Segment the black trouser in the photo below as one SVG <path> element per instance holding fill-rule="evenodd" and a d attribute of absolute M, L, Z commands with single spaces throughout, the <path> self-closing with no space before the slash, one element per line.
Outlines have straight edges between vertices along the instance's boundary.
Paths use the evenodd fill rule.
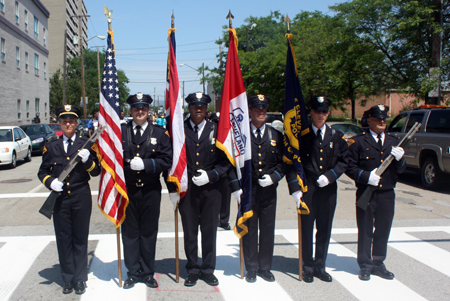
<path fill-rule="evenodd" d="M 222 183 L 221 196 L 220 218 L 220 220 L 221 224 L 225 224 L 229 223 L 230 212 L 231 196 L 231 188 L 229 184 L 228 178 L 224 178 Z"/>
<path fill-rule="evenodd" d="M 91 192 L 88 185 L 73 191 L 69 194 L 65 192 L 56 200 L 53 217 L 58 253 L 63 281 L 71 283 L 82 282 L 87 281 L 88 266 L 87 255 L 90 215 L 91 216 L 92 207 Z"/>
<path fill-rule="evenodd" d="M 125 265 L 128 270 L 128 277 L 142 278 L 154 274 L 155 253 L 158 230 L 158 225 L 160 212 L 161 194 L 161 182 L 155 182 L 146 184 L 143 187 L 127 186 L 127 190 L 129 198 L 129 203 L 126 212 L 126 217 L 122 225 L 122 237 L 124 252 L 124 257 Z"/>
<path fill-rule="evenodd" d="M 373 193 L 366 211 L 356 207 L 357 222 L 358 230 L 358 243 L 357 260 L 361 269 L 369 272 L 375 269 L 381 269 L 385 266 L 383 263 L 386 257 L 387 251 L 387 245 L 394 215 L 395 203 L 395 193 L 392 188 L 387 190 L 377 190 Z M 358 189 L 357 194 L 357 200 L 364 190 L 364 189 Z"/>
<path fill-rule="evenodd" d="M 301 216 L 302 224 L 302 236 L 303 264 L 305 272 L 313 272 L 314 270 L 325 271 L 325 264 L 328 251 L 329 243 L 331 236 L 332 223 L 336 206 L 337 190 L 337 186 L 336 182 L 330 184 L 322 188 L 318 187 L 315 180 L 307 180 L 308 191 L 304 195 L 302 199 L 306 204 L 310 210 L 310 214 Z M 317 230 L 315 240 L 316 245 L 313 259 L 313 244 L 314 222 Z"/>
<path fill-rule="evenodd" d="M 252 185 L 252 205 L 253 215 L 248 221 L 248 233 L 242 237 L 246 271 L 254 271 L 258 270 L 267 271 L 271 270 L 273 257 L 275 229 L 276 207 L 277 198 L 276 191 L 278 184 L 276 183 L 267 187 L 262 187 L 258 185 Z M 259 249 L 258 246 L 258 227 L 259 229 Z"/>
<path fill-rule="evenodd" d="M 190 181 L 188 190 L 186 194 L 180 201 L 179 208 L 182 220 L 184 235 L 184 246 L 187 259 L 186 269 L 189 274 L 197 274 L 201 273 L 210 274 L 214 272 L 216 263 L 216 244 L 218 217 L 220 208 L 221 198 L 220 188 L 223 185 L 219 182 L 198 187 Z M 198 228 L 200 225 L 201 236 L 202 258 L 202 264 L 198 264 Z"/>

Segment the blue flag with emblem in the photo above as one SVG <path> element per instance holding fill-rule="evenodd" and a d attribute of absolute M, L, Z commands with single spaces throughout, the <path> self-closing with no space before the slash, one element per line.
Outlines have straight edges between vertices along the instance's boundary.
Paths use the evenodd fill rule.
<path fill-rule="evenodd" d="M 310 131 L 309 130 L 304 100 L 298 75 L 294 49 L 291 42 L 292 34 L 287 33 L 288 45 L 285 78 L 285 92 L 284 115 L 284 147 L 283 160 L 288 164 L 293 165 L 296 173 L 299 185 L 302 191 L 306 193 L 307 189 L 305 180 L 305 176 L 300 157 L 301 137 Z M 309 208 L 301 201 L 298 205 L 297 211 L 301 214 L 309 214 Z"/>

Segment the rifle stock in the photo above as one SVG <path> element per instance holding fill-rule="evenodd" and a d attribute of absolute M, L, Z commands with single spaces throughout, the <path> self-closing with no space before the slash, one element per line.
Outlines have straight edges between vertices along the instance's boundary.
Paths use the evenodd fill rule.
<path fill-rule="evenodd" d="M 366 211 L 368 205 L 370 201 L 372 194 L 379 187 L 377 186 L 368 185 L 365 189 L 362 195 L 357 199 L 356 205 L 363 210 Z M 415 122 L 415 123 L 408 132 L 398 144 L 397 147 L 401 147 L 406 141 L 413 137 L 414 134 L 420 129 L 421 123 Z M 379 167 L 375 173 L 380 176 L 387 168 L 393 160 L 394 158 L 392 154 L 390 154 Z"/>
<path fill-rule="evenodd" d="M 40 209 L 39 212 L 49 219 L 51 219 L 51 218 L 56 201 L 56 200 L 61 194 L 60 192 L 52 191 Z"/>

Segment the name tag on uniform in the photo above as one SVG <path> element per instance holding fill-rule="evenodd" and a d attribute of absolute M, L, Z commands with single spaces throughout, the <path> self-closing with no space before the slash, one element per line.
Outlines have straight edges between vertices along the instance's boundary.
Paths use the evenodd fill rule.
<path fill-rule="evenodd" d="M 157 143 L 157 138 L 151 138 L 151 143 L 152 145 L 156 145 Z"/>

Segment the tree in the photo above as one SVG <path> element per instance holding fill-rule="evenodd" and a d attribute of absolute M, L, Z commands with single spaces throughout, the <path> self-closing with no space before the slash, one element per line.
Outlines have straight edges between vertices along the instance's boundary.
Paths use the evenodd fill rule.
<path fill-rule="evenodd" d="M 99 107 L 94 104 L 99 103 L 98 75 L 97 62 L 97 52 L 86 48 L 83 52 L 84 56 L 85 72 L 85 89 L 88 100 L 87 111 L 89 115 L 94 109 Z M 82 92 L 81 77 L 81 61 L 79 57 L 75 57 L 67 60 L 66 104 L 70 104 L 80 106 Z M 63 87 L 62 80 L 62 75 L 59 69 L 52 77 L 50 80 L 50 111 L 54 112 L 56 108 L 62 104 Z M 124 70 L 118 69 L 119 92 L 121 109 L 123 108 L 126 100 L 128 98 L 130 90 L 127 86 L 129 80 L 126 76 Z M 99 54 L 100 62 L 100 75 L 102 78 L 103 68 L 103 63 L 105 60 L 105 50 Z"/>

